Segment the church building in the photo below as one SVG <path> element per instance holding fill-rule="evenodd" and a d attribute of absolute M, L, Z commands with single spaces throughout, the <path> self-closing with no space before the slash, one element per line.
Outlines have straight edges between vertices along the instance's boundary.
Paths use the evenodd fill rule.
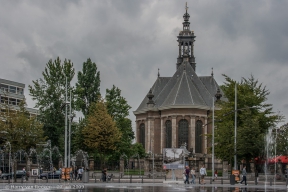
<path fill-rule="evenodd" d="M 206 161 L 211 158 L 211 154 L 208 149 L 211 145 L 211 139 L 207 139 L 207 134 L 212 134 L 212 129 L 211 118 L 213 102 L 222 98 L 223 93 L 214 78 L 213 73 L 209 76 L 198 76 L 196 72 L 196 65 L 194 53 L 194 44 L 196 36 L 190 29 L 189 15 L 186 7 L 186 11 L 184 15 L 183 30 L 179 32 L 177 38 L 179 49 L 176 67 L 176 71 L 172 77 L 161 77 L 158 71 L 158 77 L 148 93 L 144 98 L 140 105 L 134 113 L 136 117 L 136 142 L 141 143 L 145 149 L 146 153 L 150 151 L 155 154 L 163 154 L 163 148 L 180 148 L 184 143 L 189 151 L 196 156 Z"/>

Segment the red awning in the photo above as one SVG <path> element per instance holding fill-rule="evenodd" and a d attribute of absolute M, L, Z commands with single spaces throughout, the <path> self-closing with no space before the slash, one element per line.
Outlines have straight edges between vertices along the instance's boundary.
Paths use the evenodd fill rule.
<path fill-rule="evenodd" d="M 286 164 L 288 164 L 288 156 L 278 156 L 275 158 L 276 157 L 268 159 L 268 164 L 274 164 L 276 161 L 276 163 L 280 162 Z M 265 164 L 266 162 L 266 160 L 265 159 L 257 158 L 259 157 L 255 158 L 255 163 L 258 164 Z"/>

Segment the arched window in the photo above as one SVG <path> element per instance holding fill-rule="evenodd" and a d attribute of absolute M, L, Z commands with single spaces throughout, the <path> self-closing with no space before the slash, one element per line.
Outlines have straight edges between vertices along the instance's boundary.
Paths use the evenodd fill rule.
<path fill-rule="evenodd" d="M 141 143 L 145 150 L 145 124 L 141 123 L 143 124 L 140 124 L 140 128 L 139 139 L 139 143 Z"/>
<path fill-rule="evenodd" d="M 198 153 L 202 153 L 202 128 L 203 124 L 202 121 L 198 120 L 196 122 L 195 138 L 195 152 Z"/>
<path fill-rule="evenodd" d="M 166 148 L 172 148 L 172 124 L 170 120 L 167 120 L 165 124 L 166 126 Z"/>
<path fill-rule="evenodd" d="M 179 148 L 182 144 L 186 143 L 187 147 L 188 145 L 188 121 L 184 119 L 183 119 L 179 121 L 178 132 L 178 146 Z"/>

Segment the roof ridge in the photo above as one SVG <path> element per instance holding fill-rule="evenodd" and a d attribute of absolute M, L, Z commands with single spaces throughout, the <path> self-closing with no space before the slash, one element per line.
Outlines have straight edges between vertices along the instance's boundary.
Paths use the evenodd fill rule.
<path fill-rule="evenodd" d="M 191 90 L 189 85 L 189 81 L 187 76 L 185 72 L 185 74 L 187 83 L 190 95 L 192 103 L 193 104 L 195 104 L 192 96 Z"/>
<path fill-rule="evenodd" d="M 186 75 L 186 71 L 183 71 L 180 82 L 180 85 L 178 86 L 178 90 L 177 90 L 173 104 L 175 104 L 176 99 L 180 88 L 182 83 L 182 80 L 185 72 Z M 176 85 L 176 84 L 175 83 L 175 85 Z M 171 88 L 171 90 L 172 90 L 172 89 Z"/>

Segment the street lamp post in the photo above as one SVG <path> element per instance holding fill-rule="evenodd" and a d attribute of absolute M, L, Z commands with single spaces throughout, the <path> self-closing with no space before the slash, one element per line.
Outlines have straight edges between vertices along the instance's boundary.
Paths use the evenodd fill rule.
<path fill-rule="evenodd" d="M 213 102 L 212 117 L 212 181 L 214 181 L 214 174 L 215 170 L 214 172 L 215 167 L 214 166 L 214 112 L 215 108 L 214 97 L 213 98 Z"/>
<path fill-rule="evenodd" d="M 237 142 L 237 83 L 235 83 L 235 120 L 234 127 L 235 125 L 234 132 L 235 135 L 234 136 L 234 169 L 237 170 L 237 150 L 236 146 Z"/>
<path fill-rule="evenodd" d="M 69 108 L 69 131 L 68 131 L 69 133 L 68 138 L 69 136 L 68 147 L 68 167 L 70 167 L 71 155 L 71 126 L 73 119 L 75 116 L 75 114 L 72 114 L 72 109 L 71 105 L 72 101 L 71 96 L 71 91 L 70 89 L 70 93 Z"/>
<path fill-rule="evenodd" d="M 65 94 L 65 102 L 61 107 L 62 109 L 65 105 L 65 133 L 64 148 L 64 167 L 70 166 L 70 147 L 71 138 L 70 140 L 71 133 L 70 135 L 71 129 L 71 121 L 69 124 L 69 144 L 66 143 L 68 143 L 68 113 L 67 115 L 68 111 L 67 106 L 69 103 L 70 111 L 69 117 L 71 118 L 72 114 L 71 113 L 71 90 L 70 93 L 70 102 L 68 102 L 67 98 L 68 96 L 67 91 L 68 87 L 67 82 L 67 77 L 66 77 Z M 70 146 L 66 146 L 68 145 Z M 69 149 L 67 148 L 69 147 Z M 68 154 L 69 152 L 69 156 Z"/>
<path fill-rule="evenodd" d="M 65 153 L 64 158 L 64 167 L 67 167 L 67 76 L 66 78 L 66 82 L 65 97 L 65 139 L 64 143 L 65 141 L 64 148 L 65 146 L 64 153 Z"/>

